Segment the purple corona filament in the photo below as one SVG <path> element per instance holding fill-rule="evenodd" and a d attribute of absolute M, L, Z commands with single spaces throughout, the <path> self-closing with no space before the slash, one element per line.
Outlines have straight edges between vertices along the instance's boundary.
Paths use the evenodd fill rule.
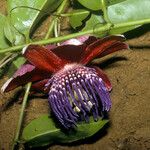
<path fill-rule="evenodd" d="M 89 120 L 89 113 L 93 114 L 93 117 L 95 121 L 97 121 L 102 111 L 107 111 L 109 110 L 111 106 L 111 102 L 110 98 L 109 93 L 103 81 L 98 75 L 95 69 L 76 64 L 68 64 L 70 65 L 65 65 L 64 68 L 55 74 L 53 76 L 48 82 L 46 85 L 47 88 L 50 88 L 48 101 L 54 113 L 57 118 L 65 128 L 69 128 L 75 126 L 77 122 L 80 118 L 81 116 L 87 123 Z"/>

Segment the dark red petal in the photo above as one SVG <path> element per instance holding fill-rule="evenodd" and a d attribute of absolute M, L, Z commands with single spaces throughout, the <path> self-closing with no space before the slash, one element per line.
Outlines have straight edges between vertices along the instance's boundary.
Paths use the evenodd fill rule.
<path fill-rule="evenodd" d="M 81 59 L 82 54 L 85 50 L 88 45 L 96 41 L 97 39 L 96 37 L 92 36 L 82 36 L 76 39 L 73 39 L 65 41 L 62 45 L 52 49 L 50 50 L 53 52 L 59 57 L 69 62 L 79 62 Z"/>
<path fill-rule="evenodd" d="M 49 79 L 44 79 L 38 82 L 33 83 L 31 89 L 32 87 L 32 91 L 33 90 L 41 92 L 46 93 L 48 92 L 45 88 L 45 84 L 47 83 Z"/>
<path fill-rule="evenodd" d="M 94 67 L 96 70 L 100 78 L 102 78 L 103 82 L 104 81 L 106 88 L 107 86 L 108 91 L 111 91 L 112 90 L 112 86 L 110 81 L 108 77 L 105 73 L 104 71 L 99 68 L 94 66 Z"/>
<path fill-rule="evenodd" d="M 81 59 L 80 63 L 85 64 L 89 63 L 90 61 L 99 56 L 102 57 L 101 54 L 104 53 L 105 50 L 108 50 L 108 48 L 111 48 L 111 46 L 118 42 L 120 42 L 120 43 L 124 41 L 126 39 L 122 36 L 108 36 L 110 37 L 106 37 L 102 39 L 100 39 L 96 41 L 88 46 L 87 47 L 85 51 L 82 55 L 82 61 Z M 123 49 L 124 47 L 124 43 L 122 48 Z M 109 50 L 109 51 L 114 52 L 110 50 Z M 114 50 L 117 51 L 117 50 L 118 49 Z M 121 46 L 120 47 L 121 49 Z"/>
<path fill-rule="evenodd" d="M 29 64 L 24 64 L 26 65 L 22 65 L 22 67 L 16 71 L 16 72 L 13 77 L 8 80 L 3 86 L 2 89 L 1 87 L 2 92 L 7 92 L 14 89 L 19 86 L 23 85 L 29 82 L 37 81 L 42 79 L 50 77 L 50 74 L 47 73 L 38 69 L 34 66 Z"/>
<path fill-rule="evenodd" d="M 29 45 L 28 47 L 23 49 L 23 54 L 26 59 L 32 64 L 38 68 L 42 70 L 44 70 L 48 72 L 48 71 L 51 72 L 55 72 L 62 68 L 62 67 L 67 63 L 62 60 L 62 59 L 57 56 L 51 51 L 44 47 L 39 45 Z"/>

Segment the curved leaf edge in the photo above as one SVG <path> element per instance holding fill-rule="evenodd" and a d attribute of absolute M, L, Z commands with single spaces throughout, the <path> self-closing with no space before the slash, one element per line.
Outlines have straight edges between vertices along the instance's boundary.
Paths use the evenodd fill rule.
<path fill-rule="evenodd" d="M 31 148 L 37 147 L 41 147 L 53 144 L 68 144 L 74 142 L 83 140 L 92 136 L 102 129 L 109 121 L 110 120 L 105 119 L 101 120 L 100 119 L 96 122 L 95 122 L 92 117 L 92 123 L 80 123 L 78 124 L 76 129 L 75 131 L 78 135 L 78 133 L 83 135 L 83 136 L 79 138 L 78 136 L 76 137 L 73 136 L 75 135 L 71 134 L 75 132 L 69 132 L 66 133 L 59 128 L 55 126 L 55 124 L 51 117 L 50 119 L 49 116 L 50 115 L 45 114 L 43 115 L 42 115 L 38 118 L 33 120 L 24 128 L 21 140 L 24 144 Z M 48 135 L 52 133 L 52 131 L 44 132 L 40 134 L 33 136 L 29 137 L 31 138 L 25 136 L 27 130 L 29 129 L 31 125 L 40 119 L 42 119 L 43 118 L 48 118 L 51 122 L 54 128 L 56 128 L 57 131 L 55 132 L 59 132 L 59 134 L 53 135 L 50 138 L 50 135 Z M 86 127 L 90 124 L 92 126 L 94 126 L 94 124 L 99 126 L 94 132 L 90 132 L 90 130 L 88 134 L 87 130 L 86 131 L 84 130 L 83 132 L 82 128 L 83 126 L 83 129 L 86 129 L 89 127 Z M 81 127 L 81 131 L 80 129 Z M 43 122 L 44 124 L 44 121 Z"/>

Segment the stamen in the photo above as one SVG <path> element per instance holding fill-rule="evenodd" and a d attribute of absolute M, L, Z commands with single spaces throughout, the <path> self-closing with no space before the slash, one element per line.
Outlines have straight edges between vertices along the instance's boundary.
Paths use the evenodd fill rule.
<path fill-rule="evenodd" d="M 75 115 L 72 117 L 76 118 L 78 117 L 77 113 L 73 111 L 70 103 L 65 89 L 63 87 L 64 99 L 65 99 L 67 103 L 66 103 L 72 115 Z M 75 116 L 76 117 L 74 117 L 74 116 Z"/>
<path fill-rule="evenodd" d="M 98 106 L 98 101 L 95 93 L 92 86 L 91 87 L 92 82 L 90 85 L 90 81 L 87 79 L 85 79 L 85 81 L 87 84 L 91 92 L 95 102 L 96 106 Z"/>
<path fill-rule="evenodd" d="M 80 80 L 81 81 L 81 83 L 85 90 L 91 103 L 92 103 L 93 107 L 95 105 L 95 102 L 97 102 L 97 107 L 95 107 L 95 109 L 93 109 L 92 113 L 93 113 L 93 116 L 95 116 L 94 118 L 97 118 L 98 115 L 98 102 L 97 101 L 98 101 L 94 92 L 90 85 L 87 86 L 87 85 L 85 85 L 86 82 L 88 84 L 88 81 L 87 80 L 84 81 L 83 79 Z M 90 91 L 86 88 L 89 87 Z M 94 97 L 92 98 L 91 95 Z M 94 98 L 94 100 L 93 99 Z M 91 92 L 90 91 L 91 91 Z M 92 94 L 91 94 L 92 93 Z M 94 101 L 95 101 L 95 102 Z"/>
<path fill-rule="evenodd" d="M 75 98 L 70 86 L 68 84 L 66 87 L 68 90 L 72 99 L 75 104 L 79 109 L 81 112 L 81 108 L 78 104 Z"/>
<path fill-rule="evenodd" d="M 79 90 L 76 84 L 77 83 L 73 83 L 72 85 L 74 89 L 74 90 L 76 93 L 78 97 L 79 102 L 80 100 L 81 106 L 86 110 L 84 111 L 88 111 L 87 107 L 84 105 L 83 101 L 79 92 Z M 87 113 L 83 112 L 85 116 L 85 114 Z"/>

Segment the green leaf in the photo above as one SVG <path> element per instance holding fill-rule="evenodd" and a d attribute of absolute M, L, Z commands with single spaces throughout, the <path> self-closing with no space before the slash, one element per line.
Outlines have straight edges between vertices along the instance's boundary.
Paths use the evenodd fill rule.
<path fill-rule="evenodd" d="M 8 15 L 6 18 L 4 29 L 4 34 L 7 39 L 11 44 L 11 45 L 15 45 L 24 44 L 25 42 L 25 36 L 17 31 L 12 25 L 11 26 L 10 20 Z"/>
<path fill-rule="evenodd" d="M 77 1 L 85 7 L 92 10 L 100 10 L 101 8 L 101 0 L 79 0 Z"/>
<path fill-rule="evenodd" d="M 108 6 L 116 4 L 127 0 L 110 0 L 106 3 L 108 3 Z"/>
<path fill-rule="evenodd" d="M 113 24 L 127 22 L 125 23 L 132 21 L 141 20 L 150 18 L 150 0 L 127 0 L 125 1 L 108 7 L 108 16 L 110 20 Z M 112 29 L 110 33 L 112 34 L 123 33 L 127 31 L 131 30 L 138 27 L 139 26 L 129 26 L 131 27 L 122 28 L 113 30 Z"/>
<path fill-rule="evenodd" d="M 104 21 L 101 15 L 97 14 L 91 14 L 91 16 L 89 20 L 87 20 L 85 27 L 82 29 L 83 31 L 91 29 L 95 30 L 93 29 L 98 26 L 102 26 L 104 22 Z"/>
<path fill-rule="evenodd" d="M 8 40 L 10 43 L 14 44 L 15 40 L 15 35 L 12 29 L 12 27 L 9 22 L 8 18 L 6 18 L 4 24 L 4 32 L 5 36 Z"/>
<path fill-rule="evenodd" d="M 6 18 L 7 17 L 1 14 L 0 15 L 0 49 L 2 49 L 6 48 L 10 46 L 7 40 L 4 35 L 4 29 Z M 0 60 L 4 58 L 5 56 L 5 54 L 0 54 Z M 1 73 L 1 68 L 0 71 Z"/>
<path fill-rule="evenodd" d="M 60 128 L 56 127 L 54 122 L 52 118 L 48 118 L 50 117 L 47 115 L 43 115 L 37 119 L 34 120 L 25 127 L 23 131 L 22 138 L 28 145 L 28 146 L 33 147 L 43 146 L 54 143 L 68 143 L 79 140 L 84 139 L 93 135 L 101 129 L 102 129 L 105 124 L 108 123 L 108 120 L 99 120 L 96 122 L 91 119 L 90 123 L 84 123 L 78 124 L 76 130 L 71 130 L 71 131 L 67 133 L 62 131 Z"/>
<path fill-rule="evenodd" d="M 4 35 L 4 29 L 6 18 L 4 15 L 0 14 L 0 49 L 6 48 L 9 47 L 9 44 L 7 40 Z"/>
<path fill-rule="evenodd" d="M 12 25 L 21 33 L 28 37 L 29 33 L 31 33 L 32 32 L 34 27 L 36 26 L 39 21 L 45 14 L 45 11 L 47 14 L 52 12 L 59 6 L 62 1 L 63 0 L 31 0 L 22 0 L 24 1 L 16 0 L 8 0 L 8 11 L 11 21 Z M 37 11 L 40 10 L 42 11 Z M 25 7 L 22 7 L 23 6 Z M 37 9 L 39 10 L 36 10 Z"/>
<path fill-rule="evenodd" d="M 70 24 L 73 28 L 80 27 L 83 23 L 83 21 L 87 18 L 90 13 L 89 11 L 83 9 L 79 9 L 77 10 L 73 10 L 71 13 L 75 15 L 71 15 L 69 18 Z"/>
<path fill-rule="evenodd" d="M 98 37 L 103 37 L 107 34 L 105 33 L 101 33 L 101 34 L 94 32 L 94 29 L 97 27 L 103 26 L 104 22 L 104 21 L 103 17 L 99 14 L 91 14 L 91 17 L 90 18 L 86 23 L 82 30 L 83 31 L 84 31 L 88 30 L 93 29 L 93 34 Z"/>

